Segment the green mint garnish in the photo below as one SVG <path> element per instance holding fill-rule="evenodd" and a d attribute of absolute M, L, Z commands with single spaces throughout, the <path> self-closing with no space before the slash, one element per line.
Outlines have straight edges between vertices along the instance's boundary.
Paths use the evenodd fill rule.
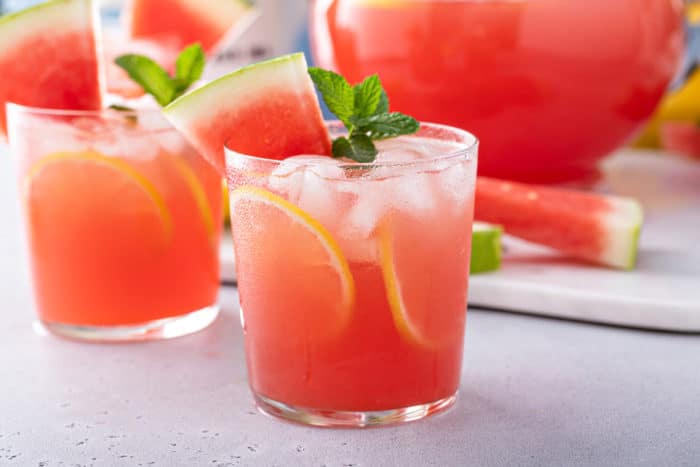
<path fill-rule="evenodd" d="M 335 139 L 332 144 L 332 153 L 334 157 L 343 157 L 351 159 L 357 162 L 365 163 L 374 161 L 377 154 L 377 150 L 369 136 L 360 133 L 347 137 L 340 137 Z"/>
<path fill-rule="evenodd" d="M 199 44 L 194 44 L 185 48 L 179 55 L 176 62 L 176 72 L 174 77 L 153 60 L 145 56 L 136 54 L 128 54 L 117 57 L 114 62 L 128 73 L 131 79 L 141 86 L 147 93 L 152 95 L 161 106 L 166 106 L 180 96 L 196 81 L 201 77 L 206 61 L 206 57 L 203 50 Z"/>
<path fill-rule="evenodd" d="M 183 93 L 195 82 L 200 78 L 204 70 L 206 63 L 206 57 L 204 52 L 199 44 L 193 44 L 184 49 L 179 55 L 176 61 L 176 67 L 175 82 L 178 95 Z"/>
<path fill-rule="evenodd" d="M 332 156 L 343 157 L 362 163 L 375 161 L 377 150 L 372 141 L 396 136 L 416 133 L 419 128 L 419 122 L 412 117 L 398 112 L 389 112 L 389 100 L 377 74 L 370 76 L 354 86 L 350 85 L 344 77 L 332 71 L 311 67 L 308 71 L 329 110 L 336 115 L 348 130 L 348 136 L 334 139 L 332 146 Z"/>
<path fill-rule="evenodd" d="M 135 109 L 125 106 L 117 104 L 113 104 L 108 107 L 108 108 L 119 112 L 135 112 Z M 136 115 L 128 115 L 124 117 L 126 118 L 126 120 L 133 124 L 137 123 L 138 119 Z"/>

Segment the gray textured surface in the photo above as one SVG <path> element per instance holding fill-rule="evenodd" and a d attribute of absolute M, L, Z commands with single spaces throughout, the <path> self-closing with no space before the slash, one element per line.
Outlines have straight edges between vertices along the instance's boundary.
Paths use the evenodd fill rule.
<path fill-rule="evenodd" d="M 0 465 L 17 466 L 231 466 L 235 465 L 370 466 L 417 465 L 542 466 L 608 465 L 697 466 L 700 462 L 700 337 L 638 331 L 492 312 L 472 311 L 469 316 L 462 390 L 457 406 L 447 414 L 405 426 L 364 430 L 334 430 L 314 429 L 281 422 L 256 413 L 248 393 L 234 288 L 222 288 L 223 314 L 213 326 L 199 334 L 170 341 L 130 345 L 85 345 L 38 334 L 32 330 L 33 317 L 10 166 L 0 147 L 0 284 L 2 315 L 0 329 Z"/>

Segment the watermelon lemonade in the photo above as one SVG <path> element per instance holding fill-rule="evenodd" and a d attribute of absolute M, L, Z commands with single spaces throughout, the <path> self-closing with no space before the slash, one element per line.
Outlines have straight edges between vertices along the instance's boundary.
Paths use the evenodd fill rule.
<path fill-rule="evenodd" d="M 241 306 L 241 318 L 245 333 L 250 384 L 259 407 L 269 413 L 310 424 L 361 426 L 419 419 L 453 404 L 460 378 L 466 310 L 477 144 L 473 135 L 450 127 L 422 124 L 417 134 L 377 141 L 378 156 L 373 163 L 361 163 L 322 156 L 295 156 L 281 161 L 250 156 L 227 149 L 226 161 Z M 341 124 L 330 124 L 331 135 L 344 131 Z"/>
<path fill-rule="evenodd" d="M 172 337 L 195 331 L 209 324 L 217 316 L 218 266 L 217 256 L 221 214 L 221 178 L 162 117 L 158 110 L 120 112 L 112 110 L 96 111 L 48 110 L 12 105 L 8 105 L 8 134 L 13 153 L 19 160 L 21 186 L 37 307 L 40 319 L 49 330 L 70 337 L 99 340 L 124 340 Z"/>

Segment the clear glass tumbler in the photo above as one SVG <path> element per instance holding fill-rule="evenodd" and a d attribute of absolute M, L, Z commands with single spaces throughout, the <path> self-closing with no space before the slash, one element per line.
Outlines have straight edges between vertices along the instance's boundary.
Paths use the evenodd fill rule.
<path fill-rule="evenodd" d="M 112 111 L 70 111 L 31 108 L 10 104 L 8 108 L 8 134 L 12 153 L 18 160 L 21 193 L 38 316 L 45 327 L 56 334 L 79 339 L 112 341 L 169 338 L 200 330 L 212 322 L 218 314 L 217 295 L 219 280 L 218 248 L 221 228 L 222 180 L 216 173 L 155 110 L 124 112 Z"/>
<path fill-rule="evenodd" d="M 245 334 L 249 382 L 258 407 L 264 412 L 308 424 L 327 426 L 363 426 L 415 420 L 453 405 L 459 385 L 466 315 L 468 275 L 478 143 L 475 137 L 464 131 L 440 125 L 423 124 L 418 134 L 378 141 L 379 154 L 375 163 L 350 163 L 324 156 L 299 156 L 280 161 L 249 156 L 228 147 L 226 159 L 242 319 Z M 329 124 L 332 135 L 344 132 L 338 123 Z"/>

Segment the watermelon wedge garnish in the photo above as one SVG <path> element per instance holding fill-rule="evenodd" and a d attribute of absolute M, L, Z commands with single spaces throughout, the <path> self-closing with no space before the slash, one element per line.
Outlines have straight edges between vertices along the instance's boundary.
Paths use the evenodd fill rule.
<path fill-rule="evenodd" d="M 174 49 L 179 50 L 197 41 L 208 54 L 215 50 L 227 33 L 244 24 L 254 11 L 252 3 L 248 0 L 132 0 L 129 17 L 129 28 L 131 36 L 135 39 L 149 40 Z"/>
<path fill-rule="evenodd" d="M 6 134 L 5 103 L 10 102 L 28 106 L 61 109 L 92 110 L 101 108 L 103 81 L 97 48 L 95 24 L 97 14 L 91 0 L 53 0 L 0 18 L 0 67 L 2 74 L 0 81 L 0 137 Z"/>
<path fill-rule="evenodd" d="M 638 202 L 629 198 L 502 181 L 484 177 L 478 177 L 476 186 L 475 219 L 501 225 L 508 234 L 536 243 L 548 246 L 566 253 L 573 257 L 621 269 L 632 269 L 635 264 L 638 238 L 643 220 L 642 210 Z"/>
<path fill-rule="evenodd" d="M 224 170 L 224 143 L 240 152 L 251 155 L 276 159 L 302 154 L 330 154 L 330 142 L 311 79 L 307 72 L 307 64 L 303 54 L 296 53 L 241 68 L 181 97 L 162 110 L 167 119 L 188 139 L 191 144 L 223 174 Z"/>

